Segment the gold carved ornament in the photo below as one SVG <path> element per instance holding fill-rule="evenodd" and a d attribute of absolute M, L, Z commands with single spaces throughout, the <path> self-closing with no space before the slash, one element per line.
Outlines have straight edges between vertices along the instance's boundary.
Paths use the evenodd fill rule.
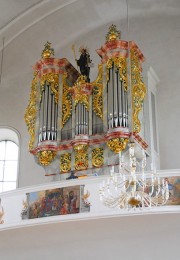
<path fill-rule="evenodd" d="M 107 145 L 111 151 L 116 152 L 114 153 L 118 153 L 122 151 L 126 148 L 126 146 L 129 141 L 129 139 L 127 138 L 114 138 L 112 139 L 108 141 L 107 140 Z"/>
<path fill-rule="evenodd" d="M 49 57 L 54 56 L 54 50 L 55 49 L 51 48 L 51 43 L 47 41 L 47 42 L 44 46 L 44 50 L 42 51 L 41 56 L 43 58 L 51 58 Z"/>
<path fill-rule="evenodd" d="M 65 173 L 70 171 L 71 169 L 71 153 L 65 153 L 66 154 L 62 154 L 60 157 L 60 169 L 62 173 Z"/>
<path fill-rule="evenodd" d="M 75 170 L 79 170 L 78 171 L 82 170 L 86 170 L 88 167 L 88 145 L 84 144 L 79 144 L 74 147 L 75 155 Z"/>
<path fill-rule="evenodd" d="M 62 102 L 62 128 L 68 120 L 72 114 L 72 97 L 70 92 L 70 88 L 66 83 L 67 74 L 64 74 L 63 77 L 63 85 Z"/>
<path fill-rule="evenodd" d="M 30 135 L 29 147 L 29 151 L 31 151 L 33 149 L 35 140 L 35 127 L 37 112 L 38 93 L 38 76 L 37 72 L 34 72 L 34 77 L 32 81 L 30 97 L 29 103 L 27 108 L 26 109 L 24 119 L 25 117 L 25 121 L 28 128 L 28 131 Z"/>
<path fill-rule="evenodd" d="M 103 148 L 94 148 L 92 151 L 92 165 L 95 167 L 99 167 L 103 166 L 104 162 L 103 152 Z"/>
<path fill-rule="evenodd" d="M 127 91 L 128 84 L 127 71 L 127 61 L 125 57 L 113 57 L 109 59 L 108 60 L 106 64 L 107 71 L 106 72 L 106 77 L 108 82 L 109 80 L 109 68 L 110 70 L 113 66 L 114 65 L 117 71 L 118 69 L 119 73 L 119 77 L 120 77 L 119 79 L 123 82 L 124 90 Z"/>
<path fill-rule="evenodd" d="M 51 93 L 54 94 L 55 99 L 55 103 L 58 104 L 59 94 L 59 75 L 56 73 L 50 73 L 42 75 L 41 80 L 41 95 L 42 97 L 42 93 L 45 87 L 45 83 L 49 85 L 51 88 Z"/>
<path fill-rule="evenodd" d="M 93 104 L 93 110 L 98 117 L 102 119 L 103 119 L 103 81 L 102 77 L 103 73 L 103 67 L 101 63 L 98 67 L 98 75 L 97 79 L 93 82 L 92 81 L 93 88 L 92 92 Z"/>
<path fill-rule="evenodd" d="M 89 112 L 89 95 L 85 93 L 84 94 L 83 87 L 87 84 L 86 79 L 86 77 L 82 75 L 81 74 L 78 78 L 76 83 L 74 87 L 74 91 L 75 103 L 75 108 L 78 103 L 84 104 L 84 105 Z"/>
<path fill-rule="evenodd" d="M 132 101 L 133 119 L 133 132 L 139 133 L 141 129 L 141 125 L 140 121 L 138 117 L 139 113 L 142 109 L 143 103 L 146 93 L 146 87 L 142 80 L 141 71 L 141 67 L 139 61 L 138 56 L 135 50 L 133 49 L 131 49 L 131 75 L 132 93 Z"/>
<path fill-rule="evenodd" d="M 116 25 L 113 25 L 113 24 L 109 27 L 109 31 L 106 36 L 106 41 L 109 42 L 120 39 L 120 31 L 117 30 Z"/>
<path fill-rule="evenodd" d="M 46 150 L 44 151 L 40 151 L 37 153 L 37 157 L 40 164 L 44 166 L 48 166 L 52 161 L 54 161 L 55 158 L 57 154 L 57 151 Z"/>

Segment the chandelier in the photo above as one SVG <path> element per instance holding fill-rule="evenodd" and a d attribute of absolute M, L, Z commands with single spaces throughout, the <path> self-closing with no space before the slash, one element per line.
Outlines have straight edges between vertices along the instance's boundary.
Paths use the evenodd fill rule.
<path fill-rule="evenodd" d="M 122 209 L 150 208 L 153 206 L 159 206 L 164 205 L 167 201 L 169 197 L 169 192 L 168 185 L 167 181 L 163 178 L 159 178 L 156 174 L 152 173 L 150 177 L 147 178 L 144 171 L 146 166 L 146 156 L 143 150 L 143 157 L 140 163 L 141 173 L 137 172 L 136 170 L 139 163 L 135 156 L 135 143 L 131 142 L 129 145 L 129 158 L 128 163 L 123 163 L 121 152 L 119 155 L 119 171 L 117 174 L 114 170 L 114 166 L 111 172 L 110 176 L 100 184 L 100 189 L 99 191 L 100 195 L 100 199 L 105 206 L 112 208 L 116 207 Z M 129 168 L 130 174 L 126 173 Z"/>

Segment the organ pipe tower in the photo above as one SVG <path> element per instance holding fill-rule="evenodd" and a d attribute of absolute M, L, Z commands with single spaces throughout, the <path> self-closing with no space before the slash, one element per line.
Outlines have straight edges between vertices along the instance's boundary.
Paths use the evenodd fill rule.
<path fill-rule="evenodd" d="M 45 169 L 46 175 L 61 174 L 69 175 L 73 169 L 77 176 L 86 175 L 90 175 L 94 173 L 103 174 L 108 173 L 108 166 L 110 166 L 118 164 L 119 153 L 124 154 L 127 148 L 127 144 L 133 139 L 138 149 L 147 151 L 148 145 L 144 139 L 141 123 L 142 119 L 143 103 L 147 91 L 141 75 L 142 70 L 141 65 L 144 60 L 144 56 L 134 41 L 127 42 L 120 39 L 120 34 L 115 25 L 111 25 L 106 36 L 106 42 L 96 51 L 100 58 L 100 63 L 98 66 L 98 75 L 95 81 L 89 83 L 86 76 L 80 74 L 67 59 L 62 59 L 54 58 L 54 51 L 49 42 L 46 43 L 41 58 L 34 66 L 34 77 L 32 81 L 31 91 L 29 104 L 25 113 L 25 119 L 30 136 L 29 146 L 29 150 L 34 156 L 37 163 Z"/>

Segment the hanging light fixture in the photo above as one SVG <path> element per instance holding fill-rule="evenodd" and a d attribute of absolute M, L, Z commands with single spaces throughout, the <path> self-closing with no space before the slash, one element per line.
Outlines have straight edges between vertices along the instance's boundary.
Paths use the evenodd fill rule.
<path fill-rule="evenodd" d="M 133 142 L 129 144 L 129 163 L 123 163 L 121 154 L 119 154 L 119 170 L 117 174 L 114 170 L 114 166 L 111 172 L 110 176 L 100 184 L 100 199 L 103 203 L 105 205 L 111 208 L 115 208 L 116 207 L 124 209 L 137 208 L 142 208 L 146 207 L 150 208 L 153 206 L 157 206 L 164 205 L 167 201 L 169 197 L 169 192 L 167 180 L 166 182 L 164 178 L 160 178 L 155 174 L 151 174 L 150 178 L 146 177 L 144 170 L 146 166 L 146 157 L 145 152 L 141 162 L 141 173 L 135 171 L 138 163 L 135 154 L 135 145 Z M 128 167 L 130 170 L 130 174 L 127 174 Z"/>

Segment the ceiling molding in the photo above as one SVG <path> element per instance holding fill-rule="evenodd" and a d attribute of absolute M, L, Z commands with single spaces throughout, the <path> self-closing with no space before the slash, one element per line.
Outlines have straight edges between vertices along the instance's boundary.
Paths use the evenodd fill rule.
<path fill-rule="evenodd" d="M 61 3 L 58 0 L 52 1 L 47 0 L 43 0 L 27 9 L 15 18 L 11 20 L 8 24 L 1 29 L 0 30 L 0 37 L 5 37 L 5 40 L 4 47 L 6 47 L 14 40 L 19 36 L 37 23 L 41 21 L 50 15 L 69 5 L 70 5 L 78 1 L 79 0 L 68 0 L 70 1 L 62 0 Z M 1 45 L 0 50 L 1 51 L 2 50 L 2 46 Z"/>

